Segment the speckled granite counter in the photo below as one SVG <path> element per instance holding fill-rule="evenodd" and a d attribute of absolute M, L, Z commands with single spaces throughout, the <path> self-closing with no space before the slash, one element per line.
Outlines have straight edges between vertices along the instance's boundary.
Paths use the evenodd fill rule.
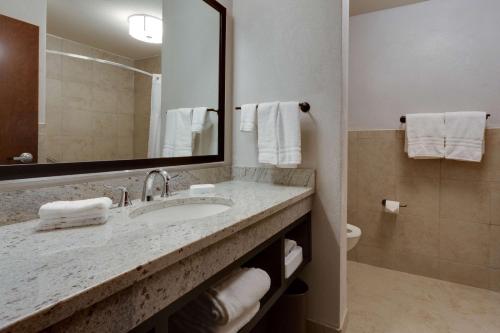
<path fill-rule="evenodd" d="M 268 237 L 284 224 L 280 220 L 294 218 L 310 209 L 310 201 L 304 201 L 313 194 L 312 188 L 283 186 L 261 183 L 231 181 L 217 184 L 215 196 L 229 198 L 235 202 L 232 208 L 223 213 L 202 219 L 172 223 L 153 221 L 138 223 L 130 220 L 127 209 L 114 211 L 110 220 L 106 225 L 41 233 L 35 231 L 35 221 L 0 227 L 0 260 L 1 264 L 0 279 L 0 332 L 27 332 L 41 330 L 61 321 L 112 296 L 129 293 L 139 293 L 130 288 L 160 279 L 162 273 L 171 280 L 175 274 L 168 275 L 165 269 L 181 264 L 184 268 L 196 262 L 200 249 L 206 249 L 205 254 L 214 252 L 213 260 L 230 262 L 234 255 L 247 248 L 239 249 L 235 237 L 241 237 L 241 231 L 259 233 L 253 236 L 247 235 L 244 243 L 249 246 L 263 238 Z M 173 285 L 168 297 L 164 296 L 164 300 L 173 301 L 173 289 L 187 291 L 189 282 L 176 280 L 181 286 Z M 248 228 L 265 218 L 270 220 L 269 226 L 256 229 Z M 124 331 L 141 320 L 134 317 L 128 327 L 111 331 Z M 173 199 L 188 195 L 179 192 Z M 298 206 L 293 211 L 288 209 L 294 204 Z M 153 313 L 142 313 L 142 319 Z M 217 242 L 225 243 L 221 246 L 213 247 Z M 159 310 L 156 304 L 150 311 Z M 222 259 L 222 250 L 227 258 Z M 156 296 L 161 295 L 159 288 Z"/>

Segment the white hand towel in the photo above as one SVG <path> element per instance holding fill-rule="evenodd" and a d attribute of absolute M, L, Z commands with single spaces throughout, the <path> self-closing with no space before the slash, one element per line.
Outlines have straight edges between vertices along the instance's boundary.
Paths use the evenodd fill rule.
<path fill-rule="evenodd" d="M 406 133 L 408 145 L 407 151 L 410 158 L 422 159 L 425 158 L 444 158 L 444 139 L 445 133 L 444 114 L 440 113 L 436 114 L 432 113 L 423 114 L 410 114 L 406 115 Z"/>
<path fill-rule="evenodd" d="M 41 231 L 45 231 L 57 229 L 69 228 L 94 225 L 98 225 L 106 223 L 109 217 L 109 212 L 97 216 L 81 217 L 72 218 L 62 217 L 64 218 L 42 219 L 38 222 L 37 229 Z"/>
<path fill-rule="evenodd" d="M 168 110 L 165 119 L 166 123 L 164 127 L 165 129 L 165 133 L 164 142 L 162 150 L 162 157 L 173 157 L 192 156 L 193 149 L 192 120 L 192 109 L 186 108 L 182 109 Z"/>
<path fill-rule="evenodd" d="M 285 257 L 297 246 L 297 242 L 295 240 L 285 239 L 284 244 L 284 253 Z"/>
<path fill-rule="evenodd" d="M 446 141 L 445 156 L 446 159 L 450 159 L 463 161 L 480 162 L 482 158 L 483 151 L 484 137 L 486 122 L 486 112 L 453 112 L 445 114 Z"/>
<path fill-rule="evenodd" d="M 278 136 L 277 131 L 279 102 L 272 102 L 270 103 L 265 103 L 259 104 L 257 113 L 258 133 L 258 159 L 259 163 L 263 163 L 277 165 L 278 163 Z"/>
<path fill-rule="evenodd" d="M 240 118 L 240 131 L 247 132 L 251 132 L 255 130 L 257 119 L 257 104 L 246 104 L 241 106 Z"/>
<path fill-rule="evenodd" d="M 267 292 L 270 288 L 271 284 L 271 280 L 268 274 L 261 269 L 255 268 L 246 268 L 236 271 L 217 285 L 209 289 L 208 292 L 211 296 L 215 314 L 214 318 L 219 325 L 223 325 L 234 320 L 253 307 Z"/>
<path fill-rule="evenodd" d="M 206 121 L 207 113 L 208 108 L 204 107 L 198 107 L 193 109 L 192 122 L 192 132 L 195 133 L 201 133 L 204 127 Z"/>
<path fill-rule="evenodd" d="M 278 137 L 278 167 L 295 168 L 301 163 L 301 139 L 300 116 L 299 102 L 284 102 L 279 104 L 278 113 L 278 131 L 277 129 Z"/>
<path fill-rule="evenodd" d="M 258 303 L 243 313 L 236 319 L 224 325 L 218 326 L 213 327 L 212 332 L 217 333 L 236 333 L 252 320 L 258 312 L 260 308 L 260 303 Z"/>
<path fill-rule="evenodd" d="M 69 218 L 75 218 L 91 216 L 107 213 L 112 204 L 112 199 L 105 197 L 100 198 L 72 201 L 58 201 L 45 204 L 40 207 L 39 212 L 39 216 L 41 219 L 62 218 L 64 217 Z"/>

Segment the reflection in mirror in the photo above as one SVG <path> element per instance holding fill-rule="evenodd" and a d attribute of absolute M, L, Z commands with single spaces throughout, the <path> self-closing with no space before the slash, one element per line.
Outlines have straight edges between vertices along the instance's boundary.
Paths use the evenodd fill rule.
<path fill-rule="evenodd" d="M 0 164 L 17 164 L 125 160 L 169 157 L 218 155 L 219 58 L 220 13 L 202 0 L 48 0 L 46 48 L 46 109 L 39 114 L 36 102 L 17 110 L 12 106 L 11 113 L 0 118 L 4 124 L 0 145 Z M 16 55 L 19 64 L 33 63 L 26 82 L 37 76 L 38 47 L 29 47 L 33 36 L 37 37 L 38 32 L 27 29 L 24 48 L 16 47 L 27 52 L 23 57 Z M 25 98 L 30 95 L 35 102 L 38 87 L 25 85 L 25 90 L 18 93 Z M 4 29 L 0 37 L 18 32 L 14 23 L 10 32 Z M 167 5 L 168 15 L 163 15 L 163 3 Z M 7 105 L 6 97 L 2 95 L 3 103 Z M 167 30 L 163 36 L 164 25 Z"/>

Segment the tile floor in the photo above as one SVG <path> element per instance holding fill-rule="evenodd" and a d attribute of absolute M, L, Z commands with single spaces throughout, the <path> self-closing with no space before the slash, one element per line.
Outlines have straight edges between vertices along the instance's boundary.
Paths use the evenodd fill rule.
<path fill-rule="evenodd" d="M 496 333 L 500 333 L 500 293 L 420 276 L 349 261 L 348 266 L 348 299 L 349 315 L 347 333 Z"/>

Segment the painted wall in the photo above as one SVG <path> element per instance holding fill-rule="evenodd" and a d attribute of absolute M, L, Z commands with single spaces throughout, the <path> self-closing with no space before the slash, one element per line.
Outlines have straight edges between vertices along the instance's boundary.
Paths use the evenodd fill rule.
<path fill-rule="evenodd" d="M 314 259 L 304 276 L 310 284 L 309 319 L 314 322 L 334 328 L 339 326 L 345 310 L 345 226 L 342 220 L 342 160 L 345 131 L 342 107 L 342 0 L 273 0 L 235 0 L 233 5 L 234 25 L 234 88 L 235 104 L 280 100 L 300 100 L 311 102 L 312 109 L 310 113 L 301 115 L 303 166 L 317 169 L 317 191 L 313 211 Z M 233 126 L 233 160 L 235 166 L 258 166 L 256 133 L 243 133 L 239 131 L 240 113 L 235 111 Z"/>
<path fill-rule="evenodd" d="M 14 18 L 35 25 L 39 26 L 39 106 L 39 123 L 45 123 L 45 83 L 46 59 L 45 54 L 46 46 L 46 42 L 45 38 L 46 32 L 47 0 L 2 0 L 0 3 L 0 14 Z"/>
<path fill-rule="evenodd" d="M 424 112 L 439 112 L 469 110 L 483 110 L 494 115 L 488 122 L 489 127 L 500 127 L 500 43 L 498 43 L 498 33 L 500 29 L 500 0 L 431 0 L 416 4 L 352 17 L 350 21 L 351 54 L 350 59 L 350 104 L 349 129 L 396 129 L 400 127 L 399 118 L 401 114 Z"/>

